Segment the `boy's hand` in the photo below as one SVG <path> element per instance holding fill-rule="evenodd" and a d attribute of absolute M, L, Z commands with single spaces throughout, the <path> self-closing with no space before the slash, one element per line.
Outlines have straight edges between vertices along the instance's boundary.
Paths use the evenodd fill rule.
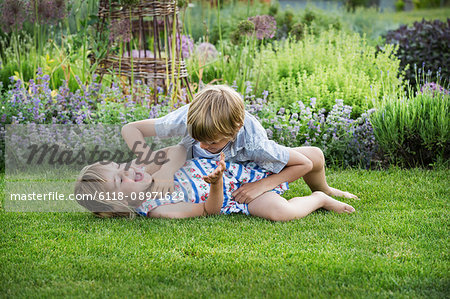
<path fill-rule="evenodd" d="M 152 175 L 153 181 L 152 187 L 151 190 L 153 192 L 162 192 L 163 196 L 163 197 L 168 193 L 170 193 L 174 191 L 174 178 L 173 174 L 169 173 L 166 171 L 157 171 Z"/>
<path fill-rule="evenodd" d="M 260 185 L 262 181 L 258 181 L 256 182 L 246 183 L 242 185 L 242 186 L 232 193 L 234 200 L 240 203 L 244 203 L 248 204 L 261 195 L 266 191 L 263 186 Z"/>
<path fill-rule="evenodd" d="M 217 182 L 223 176 L 223 172 L 226 170 L 225 157 L 224 153 L 222 151 L 221 156 L 218 166 L 212 173 L 207 176 L 203 176 L 204 181 L 210 184 L 213 184 Z"/>

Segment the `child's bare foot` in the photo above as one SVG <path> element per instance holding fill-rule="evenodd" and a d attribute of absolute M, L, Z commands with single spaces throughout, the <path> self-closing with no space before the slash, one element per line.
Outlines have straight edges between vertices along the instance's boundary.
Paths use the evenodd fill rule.
<path fill-rule="evenodd" d="M 203 176 L 204 181 L 210 184 L 213 184 L 219 181 L 220 177 L 221 179 L 223 175 L 223 173 L 226 169 L 225 158 L 225 156 L 223 152 L 221 154 L 221 158 L 216 169 L 214 169 L 214 171 L 208 175 L 207 176 Z"/>
<path fill-rule="evenodd" d="M 324 193 L 319 191 L 315 191 L 317 192 L 313 192 L 312 196 L 316 196 L 321 198 L 324 202 L 323 208 L 327 210 L 333 211 L 340 214 L 341 213 L 353 213 L 355 210 L 352 206 L 342 202 L 336 200 Z"/>
<path fill-rule="evenodd" d="M 346 198 L 351 199 L 355 199 L 359 200 L 359 198 L 355 195 L 354 194 L 330 187 L 329 188 L 330 192 L 326 192 L 326 194 L 330 196 Z"/>

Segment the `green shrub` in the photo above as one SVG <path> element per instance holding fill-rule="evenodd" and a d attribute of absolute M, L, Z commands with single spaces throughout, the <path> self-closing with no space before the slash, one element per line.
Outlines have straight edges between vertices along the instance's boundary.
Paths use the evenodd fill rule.
<path fill-rule="evenodd" d="M 449 5 L 449 4 L 448 0 L 444 1 L 438 0 L 413 0 L 414 7 L 418 9 L 434 8 L 442 6 L 442 4 Z"/>
<path fill-rule="evenodd" d="M 371 121 L 374 128 L 374 134 L 381 148 L 393 162 L 397 162 L 409 166 L 428 166 L 432 163 L 446 161 L 449 159 L 450 147 L 450 95 L 445 91 L 439 92 L 431 92 L 419 93 L 415 96 L 388 101 L 383 106 L 372 115 Z"/>
<path fill-rule="evenodd" d="M 409 80 L 411 87 L 425 82 L 416 82 L 416 67 L 423 68 L 425 72 L 431 71 L 431 81 L 439 81 L 439 77 L 446 78 L 450 78 L 450 45 L 448 40 L 450 35 L 450 18 L 446 23 L 438 20 L 415 22 L 412 27 L 402 26 L 396 30 L 389 31 L 386 36 L 386 43 L 398 45 L 397 55 L 401 62 L 400 66 L 405 72 L 405 79 Z"/>
<path fill-rule="evenodd" d="M 336 99 L 343 99 L 345 104 L 353 107 L 352 116 L 357 116 L 381 102 L 384 96 L 396 96 L 400 93 L 402 80 L 398 78 L 399 61 L 393 56 L 394 46 L 386 47 L 383 52 L 377 53 L 375 48 L 368 45 L 365 39 L 356 34 L 349 34 L 332 30 L 322 33 L 318 39 L 308 33 L 302 41 L 287 40 L 283 43 L 270 44 L 262 48 L 261 53 L 256 56 L 252 80 L 257 83 L 257 93 L 266 88 L 271 92 L 272 100 L 276 102 L 279 107 L 288 107 L 291 103 L 316 97 L 318 107 L 330 111 L 334 104 Z"/>
<path fill-rule="evenodd" d="M 403 0 L 400 0 L 396 1 L 395 5 L 396 11 L 403 11 L 405 8 L 405 2 Z"/>

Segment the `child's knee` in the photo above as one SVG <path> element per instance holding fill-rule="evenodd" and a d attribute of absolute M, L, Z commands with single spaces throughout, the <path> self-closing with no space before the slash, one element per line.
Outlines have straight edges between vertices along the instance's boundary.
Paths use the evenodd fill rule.
<path fill-rule="evenodd" d="M 320 148 L 316 147 L 311 147 L 312 154 L 310 159 L 312 160 L 313 164 L 313 168 L 316 169 L 323 168 L 325 165 L 325 160 L 323 152 Z"/>

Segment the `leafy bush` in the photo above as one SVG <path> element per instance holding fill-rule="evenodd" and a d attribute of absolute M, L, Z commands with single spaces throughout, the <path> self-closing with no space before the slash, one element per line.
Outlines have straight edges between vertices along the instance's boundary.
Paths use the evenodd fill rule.
<path fill-rule="evenodd" d="M 268 137 L 283 145 L 291 147 L 306 146 L 316 146 L 322 149 L 328 164 L 343 166 L 355 166 L 370 167 L 378 151 L 378 148 L 369 118 L 373 110 L 363 113 L 357 120 L 350 118 L 352 107 L 343 104 L 343 100 L 337 100 L 331 111 L 327 115 L 324 110 L 317 107 L 315 98 L 310 99 L 309 105 L 305 105 L 301 100 L 294 103 L 288 108 L 276 108 L 272 101 L 268 101 L 268 92 L 263 92 L 263 98 L 256 98 L 251 95 L 251 87 L 249 82 L 246 97 L 248 103 L 247 108 L 250 113 L 256 116 L 266 129 Z"/>
<path fill-rule="evenodd" d="M 276 102 L 278 108 L 286 107 L 301 100 L 317 98 L 317 108 L 324 108 L 329 112 L 332 108 L 336 99 L 342 99 L 345 104 L 353 107 L 352 116 L 357 117 L 377 103 L 381 102 L 384 96 L 395 96 L 400 93 L 402 80 L 398 78 L 399 61 L 393 56 L 394 46 L 387 46 L 383 52 L 377 53 L 375 48 L 368 45 L 365 39 L 356 34 L 350 34 L 330 30 L 321 34 L 317 39 L 308 33 L 302 41 L 293 41 L 289 39 L 282 43 L 275 42 L 264 47 L 255 59 L 255 65 L 252 76 L 248 78 L 257 84 L 257 92 L 267 88 L 272 96 L 271 100 Z"/>
<path fill-rule="evenodd" d="M 450 31 L 450 18 L 446 23 L 438 20 L 415 22 L 412 27 L 402 26 L 396 30 L 389 31 L 386 36 L 386 43 L 398 45 L 397 55 L 401 62 L 401 69 L 405 71 L 405 79 L 409 80 L 411 86 L 416 86 L 425 82 L 416 82 L 416 67 L 423 68 L 426 72 L 430 71 L 433 75 L 430 79 L 433 81 L 439 81 L 439 77 L 446 78 L 450 78 L 450 45 L 449 41 Z"/>
<path fill-rule="evenodd" d="M 428 166 L 432 163 L 439 162 L 448 161 L 450 152 L 450 96 L 448 91 L 434 88 L 427 88 L 422 91 L 424 92 L 408 98 L 402 98 L 398 100 L 387 101 L 382 108 L 376 111 L 372 116 L 371 120 L 374 127 L 374 133 L 379 144 L 382 150 L 389 156 L 391 161 L 397 162 L 409 166 Z"/>
<path fill-rule="evenodd" d="M 443 4 L 441 0 L 413 0 L 414 7 L 418 9 L 433 8 L 442 6 L 442 4 Z M 448 0 L 443 2 L 446 3 L 444 4 L 449 5 Z"/>

